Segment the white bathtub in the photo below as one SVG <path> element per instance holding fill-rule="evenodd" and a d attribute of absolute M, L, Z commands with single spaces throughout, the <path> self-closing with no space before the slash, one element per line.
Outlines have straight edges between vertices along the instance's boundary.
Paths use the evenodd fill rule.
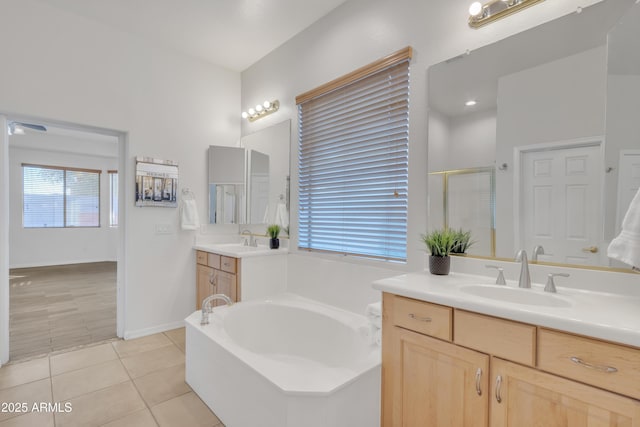
<path fill-rule="evenodd" d="M 379 426 L 380 400 L 380 347 L 369 344 L 367 318 L 291 294 L 282 294 L 266 300 L 241 302 L 229 307 L 217 307 L 210 316 L 210 325 L 200 326 L 201 313 L 196 311 L 186 319 L 186 381 L 227 427 L 370 427 Z"/>

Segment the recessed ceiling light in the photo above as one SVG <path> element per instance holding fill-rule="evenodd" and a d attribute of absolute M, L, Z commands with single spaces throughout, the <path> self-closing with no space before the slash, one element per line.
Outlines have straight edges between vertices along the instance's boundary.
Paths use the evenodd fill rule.
<path fill-rule="evenodd" d="M 478 103 L 474 100 L 469 100 L 465 102 L 465 106 L 474 106 Z"/>

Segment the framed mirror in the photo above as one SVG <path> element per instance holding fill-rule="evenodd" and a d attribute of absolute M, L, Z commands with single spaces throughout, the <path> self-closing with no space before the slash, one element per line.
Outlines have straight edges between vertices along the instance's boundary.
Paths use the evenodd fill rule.
<path fill-rule="evenodd" d="M 286 231 L 289 225 L 289 167 L 290 119 L 241 138 L 240 147 L 210 146 L 208 151 L 209 223 L 214 224 L 278 224 Z"/>
<path fill-rule="evenodd" d="M 435 65 L 428 71 L 429 103 L 429 229 L 447 225 L 472 229 L 474 244 L 472 255 L 512 259 L 517 250 L 524 248 L 531 254 L 536 246 L 536 259 L 546 262 L 597 267 L 627 267 L 611 261 L 606 255 L 608 243 L 619 233 L 621 219 L 630 201 L 629 194 L 639 187 L 640 173 L 638 151 L 640 147 L 640 72 L 639 6 L 632 0 L 602 2 L 471 52 Z M 473 174 L 455 175 L 456 171 L 483 171 L 493 171 L 495 187 L 491 188 L 489 178 L 482 183 Z M 458 177 L 456 205 L 451 205 L 451 188 L 442 185 L 443 177 Z"/>

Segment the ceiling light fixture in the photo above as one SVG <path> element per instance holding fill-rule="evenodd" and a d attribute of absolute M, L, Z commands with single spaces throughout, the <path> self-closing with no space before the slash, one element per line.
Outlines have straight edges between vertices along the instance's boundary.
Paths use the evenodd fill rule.
<path fill-rule="evenodd" d="M 246 111 L 242 111 L 242 117 L 252 122 L 275 112 L 279 110 L 279 103 L 278 99 L 273 101 L 266 101 L 262 104 L 257 104 L 254 108 L 250 108 Z"/>
<path fill-rule="evenodd" d="M 469 18 L 468 22 L 470 27 L 474 28 L 478 28 L 505 17 L 545 0 L 491 0 L 483 4 L 477 1 L 471 4 L 469 11 Z"/>
<path fill-rule="evenodd" d="M 470 106 L 475 106 L 477 103 L 477 101 L 475 100 L 469 100 L 465 102 L 465 106 L 472 107 Z"/>

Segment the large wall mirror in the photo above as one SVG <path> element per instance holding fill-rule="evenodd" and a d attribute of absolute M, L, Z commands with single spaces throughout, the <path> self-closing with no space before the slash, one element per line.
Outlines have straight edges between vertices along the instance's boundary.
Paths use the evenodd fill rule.
<path fill-rule="evenodd" d="M 621 221 L 633 196 L 640 185 L 640 6 L 633 0 L 603 2 L 429 68 L 429 229 L 445 226 L 470 229 L 476 242 L 469 254 L 510 259 L 518 249 L 524 248 L 531 254 L 536 247 L 538 261 L 575 265 L 622 268 L 629 267 L 610 260 L 606 255 L 608 243 L 619 233 Z"/>
<path fill-rule="evenodd" d="M 215 224 L 278 224 L 286 230 L 289 225 L 289 160 L 290 138 L 290 119 L 243 137 L 238 147 L 209 146 L 209 171 L 208 175 L 209 191 L 209 222 Z"/>

